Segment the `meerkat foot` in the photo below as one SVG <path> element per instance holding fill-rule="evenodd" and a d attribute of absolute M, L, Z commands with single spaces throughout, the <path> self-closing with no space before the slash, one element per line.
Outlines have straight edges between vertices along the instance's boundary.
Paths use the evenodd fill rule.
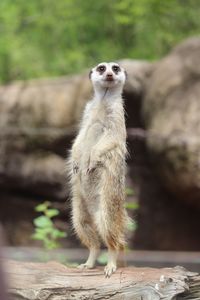
<path fill-rule="evenodd" d="M 117 267 L 117 258 L 118 252 L 114 250 L 109 249 L 108 252 L 108 262 L 104 269 L 104 271 L 105 277 L 109 277 L 116 271 Z"/>
<path fill-rule="evenodd" d="M 78 268 L 83 270 L 84 269 L 90 269 L 94 268 L 96 259 L 98 255 L 99 251 L 98 247 L 97 249 L 95 248 L 91 248 L 90 251 L 89 256 L 86 262 L 82 264 L 79 265 Z"/>
<path fill-rule="evenodd" d="M 80 264 L 78 267 L 78 269 L 84 270 L 85 269 L 90 269 L 94 268 L 94 264 L 90 264 L 86 262 L 87 263 Z"/>
<path fill-rule="evenodd" d="M 116 270 L 117 268 L 116 264 L 112 263 L 109 263 L 105 266 L 104 271 L 105 277 L 109 278 Z"/>

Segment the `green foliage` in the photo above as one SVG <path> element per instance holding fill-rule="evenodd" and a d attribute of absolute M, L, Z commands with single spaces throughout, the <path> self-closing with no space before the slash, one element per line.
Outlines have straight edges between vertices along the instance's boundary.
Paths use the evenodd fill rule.
<path fill-rule="evenodd" d="M 198 0 L 139 0 L 103 0 L 99 1 L 87 0 L 61 0 L 57 1 L 51 0 L 0 0 L 0 81 L 5 83 L 17 79 L 26 79 L 30 78 L 56 76 L 79 72 L 86 67 L 90 67 L 100 61 L 115 60 L 120 58 L 157 59 L 165 54 L 178 42 L 187 37 L 200 34 L 200 6 Z"/>
<path fill-rule="evenodd" d="M 136 210 L 140 207 L 139 206 L 138 202 L 130 201 L 125 203 L 125 208 L 131 210 Z M 129 197 L 134 196 L 134 190 L 131 188 L 127 187 L 126 190 L 126 196 Z"/>
<path fill-rule="evenodd" d="M 59 211 L 56 209 L 51 208 L 51 203 L 47 201 L 43 203 L 36 206 L 35 209 L 38 212 L 42 213 L 42 215 L 34 219 L 33 222 L 35 226 L 35 231 L 33 235 L 32 236 L 33 239 L 42 241 L 45 248 L 46 249 L 54 249 L 60 247 L 60 245 L 58 241 L 61 237 L 62 238 L 66 237 L 66 233 L 56 228 L 52 220 L 52 218 L 58 215 L 59 215 Z"/>
<path fill-rule="evenodd" d="M 103 265 L 107 264 L 108 260 L 108 255 L 106 251 L 104 251 L 98 256 L 97 260 L 99 264 Z"/>
<path fill-rule="evenodd" d="M 125 204 L 125 208 L 128 209 L 133 210 L 137 210 L 139 208 L 139 204 L 136 202 L 128 202 L 126 203 Z"/>
<path fill-rule="evenodd" d="M 126 196 L 133 196 L 134 194 L 134 190 L 131 188 L 127 187 L 126 190 Z"/>
<path fill-rule="evenodd" d="M 137 225 L 135 221 L 133 219 L 129 219 L 127 226 L 127 228 L 128 230 L 133 232 L 137 229 Z"/>
<path fill-rule="evenodd" d="M 124 206 L 125 206 L 126 209 L 134 211 L 138 209 L 139 207 L 139 206 L 138 202 L 130 201 L 128 202 L 126 202 Z M 134 220 L 130 218 L 128 221 L 127 228 L 128 230 L 133 232 L 134 231 L 137 229 L 137 224 Z M 131 188 L 126 188 L 126 196 L 133 196 L 134 194 L 134 190 Z"/>

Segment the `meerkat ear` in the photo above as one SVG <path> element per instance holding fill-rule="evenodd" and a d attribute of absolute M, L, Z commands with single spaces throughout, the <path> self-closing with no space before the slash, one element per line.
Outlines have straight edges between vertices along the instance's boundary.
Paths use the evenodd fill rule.
<path fill-rule="evenodd" d="M 90 69 L 89 76 L 90 81 L 91 80 L 91 76 L 93 71 L 91 70 Z"/>

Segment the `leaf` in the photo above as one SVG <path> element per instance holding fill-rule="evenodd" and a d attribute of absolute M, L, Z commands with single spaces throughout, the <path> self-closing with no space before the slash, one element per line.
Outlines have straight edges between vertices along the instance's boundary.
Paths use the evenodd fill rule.
<path fill-rule="evenodd" d="M 136 202 L 129 202 L 125 203 L 125 208 L 132 210 L 137 210 L 139 208 L 139 204 Z"/>
<path fill-rule="evenodd" d="M 32 239 L 37 240 L 44 240 L 44 235 L 39 233 L 34 233 L 31 237 Z"/>
<path fill-rule="evenodd" d="M 102 252 L 98 258 L 97 259 L 98 263 L 102 264 L 106 264 L 108 261 L 108 257 L 106 252 Z"/>
<path fill-rule="evenodd" d="M 60 247 L 61 246 L 59 242 L 53 240 L 47 239 L 44 241 L 45 248 L 48 249 L 55 249 Z"/>
<path fill-rule="evenodd" d="M 131 188 L 126 188 L 126 195 L 129 196 L 133 196 L 134 194 L 134 190 Z"/>
<path fill-rule="evenodd" d="M 40 212 L 44 212 L 46 209 L 47 211 L 47 209 L 50 204 L 50 202 L 46 201 L 44 203 L 40 204 L 35 207 L 35 211 Z"/>
<path fill-rule="evenodd" d="M 35 230 L 36 233 L 42 234 L 47 236 L 50 232 L 51 234 L 52 228 L 53 227 L 37 227 Z"/>
<path fill-rule="evenodd" d="M 56 209 L 48 209 L 45 213 L 46 216 L 50 218 L 51 218 L 55 216 L 59 215 L 59 211 Z"/>
<path fill-rule="evenodd" d="M 53 225 L 52 221 L 47 217 L 45 216 L 40 216 L 38 217 L 33 220 L 35 226 L 43 228 L 48 227 L 52 227 Z"/>
<path fill-rule="evenodd" d="M 67 234 L 63 231 L 57 229 L 53 229 L 51 233 L 52 238 L 56 239 L 59 238 L 63 238 L 67 236 Z"/>
<path fill-rule="evenodd" d="M 67 233 L 63 231 L 60 231 L 60 238 L 64 238 L 67 237 Z"/>
<path fill-rule="evenodd" d="M 137 225 L 135 221 L 131 220 L 130 219 L 127 225 L 127 229 L 130 231 L 135 231 L 137 227 Z"/>

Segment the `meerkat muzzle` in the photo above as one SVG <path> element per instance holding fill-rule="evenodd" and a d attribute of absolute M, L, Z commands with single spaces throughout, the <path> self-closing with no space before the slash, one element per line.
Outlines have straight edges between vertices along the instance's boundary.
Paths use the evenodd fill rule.
<path fill-rule="evenodd" d="M 113 81 L 114 80 L 113 75 L 114 74 L 108 73 L 106 76 L 106 81 Z"/>

